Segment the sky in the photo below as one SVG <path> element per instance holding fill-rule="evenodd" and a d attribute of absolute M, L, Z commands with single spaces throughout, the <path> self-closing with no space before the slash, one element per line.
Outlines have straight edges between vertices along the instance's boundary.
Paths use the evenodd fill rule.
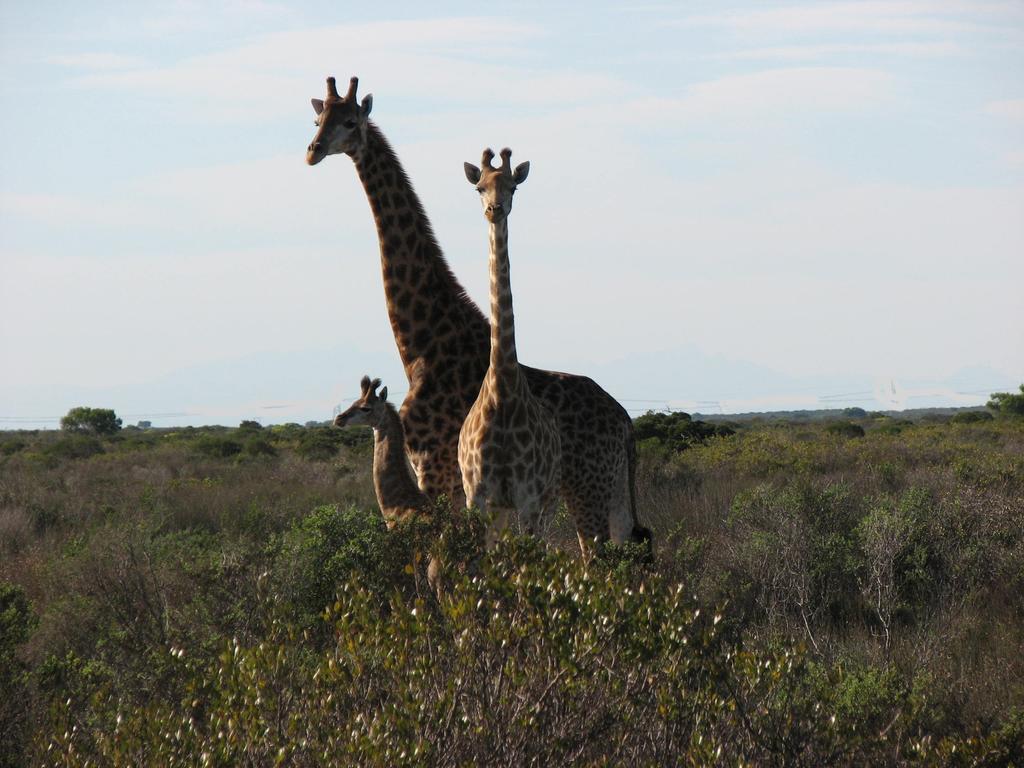
<path fill-rule="evenodd" d="M 360 76 L 360 94 L 374 93 L 372 118 L 391 141 L 413 182 L 455 273 L 482 307 L 487 297 L 487 224 L 461 168 L 485 147 L 512 146 L 514 162 L 532 162 L 508 225 L 520 360 L 531 365 L 591 375 L 634 413 L 666 407 L 707 413 L 859 405 L 867 409 L 978 404 L 1024 377 L 1024 2 L 882 0 L 865 2 L 516 3 L 487 4 L 207 2 L 0 2 L 0 430 L 52 426 L 72 406 L 113 407 L 129 424 L 144 418 L 158 425 L 322 420 L 355 397 L 363 373 L 381 377 L 399 396 L 406 387 L 384 306 L 376 232 L 351 160 L 341 155 L 309 168 L 303 157 L 314 130 L 310 97 L 324 98 L 326 76 Z"/>

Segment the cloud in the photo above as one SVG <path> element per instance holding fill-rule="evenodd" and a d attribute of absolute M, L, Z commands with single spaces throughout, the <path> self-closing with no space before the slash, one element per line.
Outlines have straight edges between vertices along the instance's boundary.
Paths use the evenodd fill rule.
<path fill-rule="evenodd" d="M 1021 16 L 1020 7 L 1010 3 L 939 2 L 931 0 L 884 0 L 875 2 L 845 2 L 796 5 L 749 11 L 739 11 L 691 16 L 669 23 L 680 27 L 718 27 L 741 33 L 769 33 L 814 34 L 837 32 L 914 35 L 948 35 L 981 30 L 998 31 L 999 27 L 993 17 Z M 973 19 L 987 17 L 986 23 L 965 20 L 968 15 Z"/>
<path fill-rule="evenodd" d="M 894 79 L 889 73 L 873 69 L 836 67 L 775 68 L 743 75 L 735 75 L 690 85 L 681 97 L 640 100 L 622 112 L 630 120 L 688 122 L 698 118 L 714 118 L 726 115 L 775 113 L 786 119 L 792 119 L 795 110 L 829 111 L 859 109 L 882 102 L 891 95 Z"/>
<path fill-rule="evenodd" d="M 985 111 L 990 114 L 1001 117 L 1007 118 L 1015 122 L 1024 122 L 1024 99 L 1011 99 L 989 102 L 985 107 Z"/>
<path fill-rule="evenodd" d="M 142 218 L 144 207 L 140 202 L 127 199 L 117 200 L 115 205 L 110 205 L 113 201 L 58 194 L 41 194 L 0 192 L 0 218 L 14 219 L 19 218 L 46 223 L 50 227 L 116 228 L 123 225 L 126 220 L 137 221 Z"/>
<path fill-rule="evenodd" d="M 796 61 L 815 60 L 851 54 L 862 54 L 900 56 L 919 58 L 932 58 L 956 56 L 964 54 L 964 49 L 960 44 L 949 41 L 935 42 L 858 43 L 833 43 L 810 45 L 776 46 L 724 52 L 711 55 L 707 58 L 719 60 L 781 60 Z"/>
<path fill-rule="evenodd" d="M 54 64 L 71 68 L 89 70 L 113 70 L 136 69 L 145 66 L 145 60 L 136 56 L 130 56 L 108 52 L 87 52 L 83 53 L 53 56 L 48 61 Z"/>
<path fill-rule="evenodd" d="M 613 76 L 562 69 L 548 70 L 526 64 L 529 43 L 546 34 L 536 26 L 499 19 L 450 18 L 446 19 L 345 24 L 264 35 L 244 45 L 215 53 L 188 57 L 165 67 L 140 67 L 125 71 L 93 72 L 70 79 L 71 86 L 86 90 L 144 90 L 150 98 L 188 105 L 174 109 L 175 114 L 192 113 L 194 119 L 248 120 L 279 117 L 295 113 L 296 94 L 321 95 L 325 75 L 334 74 L 343 82 L 352 74 L 373 74 L 363 82 L 363 92 L 379 88 L 394 98 L 421 102 L 427 112 L 454 103 L 504 107 L 581 103 L 598 96 L 611 97 L 626 90 L 625 82 Z"/>

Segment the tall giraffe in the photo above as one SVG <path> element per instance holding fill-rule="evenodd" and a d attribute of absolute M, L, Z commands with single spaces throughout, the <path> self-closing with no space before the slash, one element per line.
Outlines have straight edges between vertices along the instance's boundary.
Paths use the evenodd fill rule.
<path fill-rule="evenodd" d="M 490 344 L 488 322 L 450 271 L 419 200 L 398 159 L 378 127 L 367 119 L 372 106 L 372 95 L 356 101 L 357 78 L 352 78 L 346 96 L 339 95 L 334 78 L 328 78 L 326 100 L 312 99 L 318 129 L 307 150 L 307 162 L 314 166 L 329 154 L 349 154 L 366 193 L 377 228 L 387 310 L 410 388 L 399 412 L 406 432 L 408 454 L 422 489 L 432 498 L 445 493 L 458 505 L 464 498 L 457 457 L 458 434 L 487 370 Z M 636 521 L 634 487 L 635 453 L 632 423 L 624 409 L 590 378 L 523 367 L 531 392 L 550 407 L 558 423 L 564 459 L 562 465 L 562 495 L 580 530 L 589 530 L 605 519 L 611 523 L 600 538 L 649 540 L 651 534 Z"/>
<path fill-rule="evenodd" d="M 547 406 L 534 397 L 518 364 L 508 250 L 508 219 L 515 190 L 528 176 L 529 163 L 523 163 L 511 170 L 511 149 L 501 150 L 502 167 L 493 168 L 494 151 L 485 149 L 480 168 L 465 162 L 465 174 L 480 194 L 489 228 L 490 319 L 490 362 L 478 394 L 461 429 L 457 451 L 467 502 L 492 515 L 491 535 L 504 526 L 513 509 L 529 532 L 535 532 L 542 515 L 554 509 L 559 493 L 561 448 L 557 422 Z M 602 530 L 580 532 L 581 545 L 586 547 L 592 537 L 601 537 Z"/>

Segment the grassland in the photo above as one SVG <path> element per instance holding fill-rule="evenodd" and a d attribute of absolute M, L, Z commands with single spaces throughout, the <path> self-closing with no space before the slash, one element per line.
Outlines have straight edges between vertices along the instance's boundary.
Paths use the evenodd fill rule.
<path fill-rule="evenodd" d="M 1024 760 L 1024 426 L 1020 419 L 904 419 L 864 416 L 843 422 L 746 420 L 715 429 L 663 422 L 640 443 L 638 499 L 641 518 L 655 530 L 656 563 L 645 566 L 632 551 L 611 548 L 590 567 L 578 561 L 571 522 L 563 511 L 548 524 L 544 546 L 512 537 L 491 553 L 481 553 L 479 519 L 439 508 L 435 523 L 386 532 L 373 500 L 369 433 L 297 426 L 123 431 L 106 438 L 49 432 L 0 433 L 0 731 L 0 764 L 93 765 L 546 764 L 1004 764 Z M 447 589 L 441 604 L 425 587 L 417 554 L 427 548 L 444 555 Z"/>

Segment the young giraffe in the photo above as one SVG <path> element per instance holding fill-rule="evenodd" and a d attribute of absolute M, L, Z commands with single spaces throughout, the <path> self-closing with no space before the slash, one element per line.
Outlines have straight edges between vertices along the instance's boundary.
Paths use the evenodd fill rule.
<path fill-rule="evenodd" d="M 312 99 L 318 129 L 307 150 L 307 163 L 315 165 L 328 155 L 342 153 L 350 155 L 367 196 L 377 228 L 387 310 L 410 388 L 399 413 L 407 436 L 407 450 L 422 489 L 432 499 L 444 493 L 457 505 L 464 500 L 457 455 L 460 426 L 477 396 L 489 363 L 489 324 L 451 272 L 432 231 L 431 225 L 398 159 L 378 127 L 368 120 L 373 97 L 356 100 L 357 78 L 352 78 L 346 96 L 339 96 L 334 78 L 328 78 L 326 100 Z M 535 397 L 550 406 L 558 422 L 563 452 L 562 495 L 580 530 L 603 528 L 602 538 L 648 540 L 651 534 L 636 521 L 634 487 L 635 453 L 632 423 L 624 409 L 590 378 L 520 366 Z"/>
<path fill-rule="evenodd" d="M 460 431 L 458 455 L 467 502 L 492 515 L 491 536 L 506 525 L 509 514 L 514 509 L 528 532 L 535 532 L 542 515 L 552 510 L 559 496 L 561 447 L 557 423 L 550 410 L 533 396 L 518 364 L 508 250 L 508 219 L 515 190 L 528 176 L 529 162 L 511 169 L 509 148 L 501 151 L 501 168 L 492 167 L 493 150 L 484 150 L 481 168 L 464 163 L 466 177 L 480 194 L 489 228 L 490 253 L 489 258 L 491 319 L 489 365 L 479 393 Z M 581 543 L 602 535 L 602 530 L 580 531 Z"/>
<path fill-rule="evenodd" d="M 409 466 L 405 448 L 405 433 L 397 411 L 387 399 L 387 386 L 376 392 L 382 380 L 364 376 L 360 382 L 361 396 L 346 410 L 335 417 L 334 426 L 339 428 L 363 425 L 373 427 L 374 436 L 373 476 L 375 492 L 386 526 L 390 530 L 398 524 L 418 516 L 429 517 L 433 514 L 432 503 L 419 488 Z M 430 558 L 426 574 L 431 588 L 440 596 L 440 567 L 436 559 Z"/>
<path fill-rule="evenodd" d="M 335 417 L 333 425 L 339 428 L 364 425 L 372 427 L 374 432 L 373 478 L 378 502 L 387 527 L 391 529 L 398 523 L 420 514 L 429 515 L 431 511 L 431 502 L 418 486 L 409 467 L 405 450 L 405 433 L 398 414 L 393 405 L 387 401 L 387 387 L 383 388 L 378 395 L 376 391 L 382 381 L 364 376 L 360 382 L 361 396 L 349 408 Z"/>

